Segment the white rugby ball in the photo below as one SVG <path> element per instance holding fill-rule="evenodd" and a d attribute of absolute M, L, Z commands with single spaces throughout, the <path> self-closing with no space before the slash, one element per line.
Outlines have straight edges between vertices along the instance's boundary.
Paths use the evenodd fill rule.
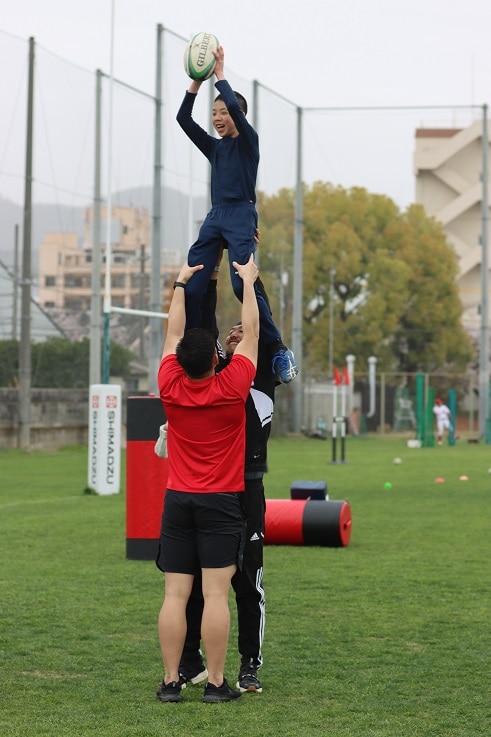
<path fill-rule="evenodd" d="M 216 52 L 219 45 L 219 42 L 216 36 L 210 33 L 200 32 L 193 37 L 187 46 L 184 55 L 184 67 L 187 75 L 192 79 L 196 81 L 203 81 L 208 79 L 213 75 L 216 62 L 213 52 Z"/>

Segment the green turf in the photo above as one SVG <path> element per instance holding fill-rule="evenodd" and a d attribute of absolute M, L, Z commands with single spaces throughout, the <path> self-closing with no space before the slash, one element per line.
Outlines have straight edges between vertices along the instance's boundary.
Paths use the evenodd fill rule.
<path fill-rule="evenodd" d="M 264 554 L 267 619 L 261 695 L 246 695 L 236 704 L 202 705 L 202 687 L 187 688 L 182 704 L 160 704 L 153 695 L 162 674 L 156 626 L 162 595 L 161 575 L 151 562 L 125 560 L 125 493 L 109 497 L 86 496 L 87 450 L 73 447 L 57 453 L 0 452 L 0 733 L 3 737 L 90 736 L 246 737 L 296 737 L 300 735 L 339 737 L 488 737 L 491 723 L 490 560 L 491 453 L 488 446 L 460 443 L 451 448 L 407 449 L 404 440 L 348 439 L 346 465 L 330 465 L 330 443 L 317 440 L 276 438 L 270 442 L 270 472 L 266 480 L 267 497 L 286 498 L 294 480 L 327 480 L 330 498 L 349 500 L 353 519 L 352 537 L 347 548 L 267 547 Z M 234 616 L 226 674 L 234 683 L 238 664 Z"/>

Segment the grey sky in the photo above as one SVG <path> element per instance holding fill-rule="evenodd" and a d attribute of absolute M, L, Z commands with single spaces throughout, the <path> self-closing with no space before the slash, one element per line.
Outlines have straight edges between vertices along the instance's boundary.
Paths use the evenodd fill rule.
<path fill-rule="evenodd" d="M 226 63 L 241 77 L 258 80 L 302 106 L 476 103 L 489 102 L 491 4 L 485 0 L 412 0 L 408 2 L 389 0 L 303 0 L 253 0 L 240 4 L 213 4 L 189 0 L 179 3 L 160 0 L 115 0 L 114 62 L 116 75 L 139 87 L 148 87 L 148 70 L 154 70 L 154 33 L 157 22 L 185 37 L 198 30 L 209 29 L 218 36 L 226 51 Z M 40 45 L 88 69 L 102 68 L 109 71 L 111 14 L 111 0 L 86 0 L 83 4 L 62 0 L 18 0 L 3 10 L 0 28 L 25 38 L 33 34 Z"/>
<path fill-rule="evenodd" d="M 118 79 L 154 94 L 156 25 L 161 22 L 167 30 L 186 37 L 202 29 L 216 33 L 225 49 L 227 70 L 235 76 L 236 84 L 254 79 L 301 108 L 403 106 L 453 106 L 491 103 L 491 45 L 488 38 L 491 25 L 491 3 L 486 0 L 413 0 L 409 2 L 350 0 L 250 0 L 246 3 L 208 4 L 191 0 L 181 3 L 152 0 L 115 0 L 114 73 Z M 449 108 L 442 110 L 307 114 L 304 123 L 304 180 L 322 179 L 345 186 L 360 185 L 390 195 L 403 207 L 412 199 L 413 185 L 411 164 L 414 130 L 418 125 L 462 126 L 481 114 L 479 110 L 464 112 Z M 15 0 L 1 15 L 0 30 L 26 40 L 32 34 L 40 47 L 90 71 L 110 69 L 111 0 L 87 0 L 82 4 L 61 0 Z M 261 158 L 259 186 L 271 192 L 284 180 L 284 186 L 294 185 L 295 108 L 284 104 L 268 96 L 260 111 Z M 171 42 L 166 72 L 170 121 L 188 83 L 182 67 L 182 53 L 178 44 L 174 54 Z M 169 183 L 186 190 L 186 176 L 193 167 L 187 152 L 182 160 L 168 162 Z M 0 125 L 2 138 L 13 137 L 12 128 L 24 138 L 24 122 L 9 111 Z M 166 149 L 173 157 L 182 134 L 170 123 Z M 9 196 L 11 179 L 0 176 L 0 195 Z M 46 158 L 41 179 L 60 176 L 47 173 L 58 168 Z M 11 167 L 0 143 L 0 174 Z M 148 110 L 148 129 L 140 136 L 151 149 L 151 115 Z M 285 174 L 277 178 L 280 159 L 288 152 Z M 12 90 L 5 86 L 1 96 L 14 95 Z M 172 173 L 176 167 L 182 170 L 173 183 Z M 8 60 L 2 60 L 4 84 Z M 82 119 L 92 103 L 84 103 Z M 38 125 L 44 123 L 38 107 Z M 44 143 L 44 155 L 53 145 Z M 90 155 L 77 153 L 78 157 L 90 159 Z M 149 154 L 138 153 L 139 162 Z M 199 122 L 207 122 L 205 112 Z"/>

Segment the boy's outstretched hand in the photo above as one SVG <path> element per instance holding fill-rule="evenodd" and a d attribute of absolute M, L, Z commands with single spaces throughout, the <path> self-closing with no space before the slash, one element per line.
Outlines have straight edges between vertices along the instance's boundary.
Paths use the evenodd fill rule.
<path fill-rule="evenodd" d="M 224 68 L 224 51 L 223 46 L 219 45 L 216 52 L 213 52 L 215 57 L 216 61 L 214 72 L 217 78 L 217 80 L 221 80 L 225 79 Z"/>

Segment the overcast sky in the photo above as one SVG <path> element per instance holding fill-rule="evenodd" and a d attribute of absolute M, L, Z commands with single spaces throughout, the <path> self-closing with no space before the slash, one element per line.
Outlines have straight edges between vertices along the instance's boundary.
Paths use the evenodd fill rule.
<path fill-rule="evenodd" d="M 255 78 L 302 106 L 442 104 L 490 102 L 491 45 L 490 41 L 491 3 L 485 0 L 309 0 L 250 0 L 244 3 L 208 3 L 192 0 L 173 2 L 162 0 L 114 0 L 114 67 L 116 75 L 137 86 L 147 85 L 149 69 L 154 69 L 154 36 L 157 23 L 185 37 L 200 30 L 209 30 L 217 35 L 226 50 L 226 62 L 243 78 Z M 102 68 L 109 71 L 112 0 L 86 0 L 82 3 L 65 0 L 16 0 L 5 5 L 0 21 L 0 28 L 21 37 L 34 36 L 38 44 L 89 69 Z"/>
<path fill-rule="evenodd" d="M 478 0 L 270 0 L 251 0 L 241 3 L 206 3 L 195 0 L 174 1 L 156 0 L 114 0 L 114 76 L 153 94 L 156 24 L 186 38 L 201 29 L 215 33 L 224 47 L 226 67 L 243 80 L 256 80 L 302 108 L 396 106 L 451 106 L 491 104 L 491 0 Z M 110 70 L 112 0 L 84 0 L 83 4 L 68 0 L 17 0 L 5 4 L 0 19 L 0 31 L 25 39 L 33 35 L 39 46 L 88 70 Z M 413 187 L 410 155 L 412 151 L 415 126 L 435 123 L 447 127 L 463 122 L 450 107 L 442 114 L 421 109 L 416 113 L 399 114 L 396 119 L 406 125 L 399 139 L 396 135 L 388 148 L 387 167 L 397 160 L 399 148 L 406 150 L 405 157 L 395 164 L 398 182 L 377 178 L 381 153 L 379 144 L 373 146 L 376 157 L 359 170 L 360 182 L 353 181 L 358 175 L 344 172 L 347 155 L 337 158 L 335 152 L 323 149 L 323 137 L 334 138 L 344 132 L 349 146 L 356 143 L 359 130 L 387 125 L 387 120 L 363 114 L 353 127 L 342 118 L 337 129 L 307 127 L 305 135 L 319 136 L 318 156 L 307 156 L 305 177 L 324 178 L 309 159 L 324 159 L 325 178 L 344 185 L 359 184 L 388 194 L 404 205 L 410 200 Z M 181 95 L 187 85 L 180 54 L 174 65 Z M 268 149 L 261 143 L 262 164 L 268 172 Z M 8 73 L 8 63 L 2 59 L 2 76 Z M 396 127 L 392 117 L 387 131 Z M 371 147 L 367 138 L 362 145 L 366 149 Z M 390 136 L 384 132 L 383 147 Z M 0 194 L 6 194 L 0 182 Z"/>

